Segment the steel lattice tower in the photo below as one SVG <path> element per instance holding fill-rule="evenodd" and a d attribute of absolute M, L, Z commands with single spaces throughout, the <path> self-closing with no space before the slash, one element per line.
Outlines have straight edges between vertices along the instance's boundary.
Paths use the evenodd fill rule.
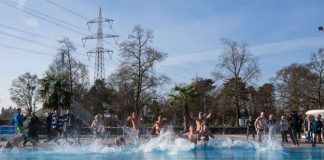
<path fill-rule="evenodd" d="M 104 80 L 105 78 L 105 64 L 104 54 L 107 53 L 108 53 L 110 58 L 111 58 L 111 54 L 113 51 L 109 49 L 104 48 L 104 38 L 114 38 L 114 39 L 118 37 L 118 35 L 111 34 L 107 34 L 103 33 L 103 22 L 107 22 L 109 25 L 109 26 L 111 30 L 113 20 L 111 19 L 103 18 L 102 15 L 101 6 L 99 9 L 99 14 L 98 18 L 91 20 L 87 22 L 88 28 L 90 31 L 91 26 L 93 23 L 97 23 L 98 25 L 97 33 L 93 35 L 87 36 L 83 38 L 82 39 L 83 45 L 85 45 L 86 40 L 93 39 L 97 39 L 97 47 L 93 49 L 88 51 L 87 54 L 91 54 L 95 53 L 95 63 L 94 80 Z"/>

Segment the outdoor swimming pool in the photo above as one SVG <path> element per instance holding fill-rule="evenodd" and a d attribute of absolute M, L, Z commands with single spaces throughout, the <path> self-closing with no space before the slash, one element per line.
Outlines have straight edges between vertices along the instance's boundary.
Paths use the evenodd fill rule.
<path fill-rule="evenodd" d="M 208 145 L 195 145 L 187 140 L 188 139 L 178 137 L 173 131 L 168 131 L 157 137 L 153 137 L 144 142 L 138 143 L 124 147 L 109 147 L 98 140 L 94 140 L 88 144 L 76 145 L 66 142 L 65 140 L 59 141 L 59 144 L 54 143 L 45 147 L 41 147 L 34 149 L 18 149 L 8 150 L 0 149 L 0 160 L 39 160 L 43 159 L 50 160 L 58 160 L 62 159 L 75 160 L 120 160 L 124 159 L 131 160 L 164 160 L 187 159 L 198 159 L 202 160 L 209 159 L 224 159 L 229 160 L 236 159 L 240 160 L 247 159 L 272 159 L 276 160 L 285 159 L 292 159 L 296 160 L 307 159 L 324 159 L 324 147 L 299 147 L 295 148 L 289 147 L 282 147 L 280 141 L 269 138 L 264 139 L 263 143 L 257 143 L 253 141 L 244 139 L 240 140 L 233 140 L 225 135 L 210 140 Z"/>
<path fill-rule="evenodd" d="M 2 151 L 0 154 L 0 159 L 5 160 L 25 160 L 36 159 L 57 160 L 61 159 L 78 160 L 119 160 L 123 159 L 132 160 L 163 160 L 186 159 L 199 159 L 203 160 L 208 159 L 228 159 L 226 160 L 235 159 L 272 159 L 276 160 L 285 159 L 292 159 L 296 160 L 303 159 L 323 159 L 324 155 L 324 147 L 314 148 L 284 148 L 281 150 L 270 151 L 272 150 L 264 151 L 258 151 L 254 149 L 249 149 L 242 147 L 226 148 L 221 148 L 195 149 L 191 149 L 187 151 L 182 151 L 175 153 L 170 154 L 169 152 L 161 151 L 157 150 L 150 152 L 135 152 L 133 148 L 128 148 L 120 149 L 113 148 L 98 152 L 93 152 L 91 151 L 87 152 L 85 151 L 77 153 L 75 152 L 69 153 L 50 150 L 29 150 L 19 151 L 15 150 L 11 151 Z"/>

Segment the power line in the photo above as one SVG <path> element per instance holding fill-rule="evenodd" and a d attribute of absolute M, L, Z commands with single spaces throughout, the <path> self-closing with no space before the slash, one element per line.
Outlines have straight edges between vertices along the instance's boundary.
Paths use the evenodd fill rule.
<path fill-rule="evenodd" d="M 81 18 L 85 20 L 86 20 L 90 19 L 74 11 L 59 4 L 55 2 L 50 0 L 46 0 L 47 2 L 53 5 L 66 11 Z"/>
<path fill-rule="evenodd" d="M 70 26 L 80 30 L 87 31 L 87 30 L 79 26 L 69 22 L 53 17 L 38 11 L 25 6 L 23 6 L 23 9 L 34 13 L 42 16 L 52 20 L 55 21 L 62 23 L 63 23 Z"/>
<path fill-rule="evenodd" d="M 77 31 L 71 28 L 56 22 L 55 21 L 61 22 L 65 24 L 82 30 L 85 30 L 81 28 L 68 22 L 55 18 L 49 16 L 45 14 L 35 10 L 25 7 L 22 9 L 18 8 L 17 6 L 13 4 L 7 3 L 9 1 L 0 1 L 1 2 L 11 7 L 22 11 L 28 14 L 32 15 L 41 19 L 48 22 L 61 27 L 69 30 L 82 35 L 86 35 L 84 33 Z M 66 11 L 83 19 L 87 19 L 86 17 L 63 6 L 50 0 L 45 0 L 48 2 Z M 56 47 L 50 46 L 46 44 L 34 41 L 21 37 L 16 36 L 14 35 L 10 35 L 4 32 L 0 32 L 3 34 L 17 38 L 23 40 L 41 45 L 44 45 L 49 47 L 59 49 Z M 13 29 L 14 30 L 28 34 L 34 34 L 29 32 L 25 32 L 21 30 Z M 180 75 L 173 72 L 169 71 L 170 72 L 173 74 L 178 76 L 184 79 L 182 75 L 181 77 Z M 79 54 L 83 56 L 87 56 L 87 55 L 80 53 Z M 116 32 L 116 31 L 110 28 L 115 34 Z M 4 24 L 2 27 L 8 28 L 8 26 L 4 26 Z M 105 42 L 109 45 L 111 45 L 106 41 L 102 41 Z M 115 46 L 111 46 L 115 49 L 116 49 Z M 40 36 L 42 35 L 38 35 L 36 36 Z"/>
<path fill-rule="evenodd" d="M 58 49 L 57 47 L 50 45 L 40 42 L 35 41 L 30 39 L 18 36 L 11 34 L 1 31 L 0 30 L 0 34 L 1 34 L 11 37 L 25 41 L 31 43 L 37 44 L 43 46 L 49 47 L 51 48 Z"/>
<path fill-rule="evenodd" d="M 41 19 L 45 21 L 53 24 L 60 27 L 71 31 L 75 33 L 77 33 L 83 35 L 87 35 L 79 31 L 73 29 L 65 25 L 60 24 L 62 23 L 56 23 L 58 22 L 49 19 L 48 16 L 44 15 L 40 15 L 36 13 L 35 13 L 32 11 L 27 10 L 24 8 L 21 9 L 19 8 L 15 5 L 11 3 L 8 3 L 8 1 L 5 1 L 1 0 L 0 2 L 10 7 L 26 13 Z"/>
<path fill-rule="evenodd" d="M 33 50 L 22 48 L 17 47 L 5 44 L 0 43 L 0 46 L 12 49 L 23 51 L 30 52 L 36 54 L 48 56 L 54 56 L 54 55 L 47 53 Z"/>
<path fill-rule="evenodd" d="M 45 36 L 31 32 L 15 28 L 11 26 L 3 25 L 5 24 L 0 24 L 0 27 L 8 29 L 22 33 L 33 36 L 39 37 L 46 38 Z"/>
<path fill-rule="evenodd" d="M 26 38 L 11 34 L 1 31 L 0 30 L 0 34 L 1 34 L 14 38 L 27 42 L 32 43 L 48 48 L 59 49 L 59 47 L 54 46 L 50 45 L 40 42 L 36 41 Z M 74 52 L 80 55 L 88 57 L 87 56 L 87 55 L 77 52 Z M 9 46 L 9 45 L 2 44 L 2 46 L 6 46 L 12 48 L 13 48 L 13 46 Z M 34 51 L 32 50 L 24 49 L 24 51 Z M 41 53 L 43 52 L 38 52 Z M 17 46 L 16 48 L 18 48 Z M 22 50 L 21 48 L 20 50 Z"/>

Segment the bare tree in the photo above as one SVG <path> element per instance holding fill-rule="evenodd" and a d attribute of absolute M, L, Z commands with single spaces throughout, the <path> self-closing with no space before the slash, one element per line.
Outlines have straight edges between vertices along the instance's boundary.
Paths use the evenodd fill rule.
<path fill-rule="evenodd" d="M 311 53 L 310 59 L 310 63 L 307 65 L 313 73 L 317 75 L 318 79 L 317 77 L 315 84 L 316 88 L 315 92 L 317 93 L 316 103 L 317 101 L 318 107 L 319 109 L 323 107 L 323 93 L 322 95 L 323 90 L 323 86 L 324 70 L 324 49 L 319 49 L 318 52 Z"/>
<path fill-rule="evenodd" d="M 317 78 L 316 74 L 311 73 L 308 67 L 304 65 L 298 64 L 292 64 L 278 71 L 273 79 L 275 90 L 278 96 L 279 100 L 282 104 L 281 105 L 285 107 L 281 110 L 291 111 L 290 110 L 300 111 L 304 111 L 310 109 L 314 109 L 314 105 L 315 103 L 314 98 L 317 95 L 313 92 L 316 87 L 315 83 Z"/>
<path fill-rule="evenodd" d="M 18 77 L 17 79 L 13 80 L 12 84 L 9 90 L 10 90 L 11 97 L 10 97 L 13 102 L 17 104 L 18 107 L 21 107 L 26 108 L 27 112 L 29 113 L 36 110 L 36 103 L 40 100 L 36 90 L 38 89 L 38 80 L 37 75 L 33 75 L 28 72 L 26 72 L 26 73 Z"/>
<path fill-rule="evenodd" d="M 236 124 L 237 126 L 240 116 L 240 93 L 241 89 L 239 87 L 239 82 L 247 83 L 251 82 L 252 79 L 257 78 L 260 74 L 260 70 L 258 64 L 258 59 L 251 54 L 248 49 L 246 43 L 240 44 L 233 41 L 224 40 L 222 40 L 225 47 L 223 53 L 219 57 L 220 59 L 216 67 L 216 70 L 212 73 L 217 80 L 221 80 L 224 82 L 234 79 L 235 83 L 234 90 L 234 101 L 236 109 Z"/>
<path fill-rule="evenodd" d="M 157 97 L 152 96 L 148 96 L 148 92 L 153 93 L 155 88 L 160 85 L 164 84 L 168 79 L 165 75 L 158 75 L 154 70 L 155 64 L 162 61 L 166 58 L 167 54 L 159 51 L 151 46 L 153 41 L 153 32 L 150 30 L 145 30 L 139 25 L 134 27 L 131 35 L 129 35 L 128 39 L 122 43 L 121 42 L 120 48 L 122 60 L 121 64 L 116 74 L 119 84 L 123 84 L 123 89 L 127 89 L 130 96 L 131 104 L 136 112 L 138 112 L 144 107 L 146 103 L 152 100 Z"/>
<path fill-rule="evenodd" d="M 53 75 L 57 76 L 64 75 L 68 75 L 69 87 L 69 92 L 73 95 L 77 94 L 79 93 L 74 93 L 81 89 L 77 87 L 88 87 L 89 83 L 88 78 L 88 73 L 87 66 L 73 58 L 72 53 L 76 51 L 76 49 L 72 41 L 71 41 L 66 37 L 61 40 L 59 40 L 59 44 L 62 46 L 58 49 L 58 53 L 57 57 L 49 67 L 47 73 Z"/>

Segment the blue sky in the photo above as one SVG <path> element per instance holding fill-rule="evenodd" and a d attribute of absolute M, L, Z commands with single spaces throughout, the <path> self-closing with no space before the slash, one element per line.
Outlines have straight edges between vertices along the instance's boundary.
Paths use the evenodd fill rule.
<path fill-rule="evenodd" d="M 241 42 L 247 42 L 252 53 L 259 58 L 260 67 L 263 75 L 254 83 L 259 86 L 268 81 L 279 69 L 292 63 L 304 63 L 308 61 L 310 53 L 324 46 L 324 33 L 318 32 L 317 27 L 324 24 L 324 13 L 323 9 L 324 1 L 306 0 L 273 0 L 269 1 L 263 0 L 206 0 L 202 1 L 192 0 L 163 0 L 158 1 L 136 0 L 51 0 L 87 18 L 97 17 L 100 4 L 103 10 L 103 16 L 114 19 L 113 31 L 120 35 L 119 42 L 124 41 L 135 25 L 140 24 L 145 28 L 153 29 L 155 38 L 154 46 L 164 52 L 168 53 L 168 58 L 156 67 L 158 73 L 167 75 L 171 78 L 173 83 L 190 82 L 196 75 L 207 78 L 211 78 L 211 73 L 214 69 L 223 48 L 220 39 L 224 38 Z M 89 80 L 93 81 L 94 57 L 89 60 L 85 55 L 87 49 L 95 47 L 95 43 L 87 43 L 86 48 L 82 47 L 81 38 L 86 34 L 91 34 L 95 32 L 96 26 L 92 27 L 92 32 L 87 31 L 86 20 L 61 9 L 45 0 L 0 0 L 0 57 L 0 107 L 14 105 L 10 100 L 9 88 L 13 79 L 26 72 L 30 72 L 42 77 L 48 66 L 52 61 L 56 53 L 57 41 L 65 36 L 70 38 L 76 45 L 78 50 L 74 57 L 89 66 L 90 75 Z M 43 19 L 23 12 L 29 9 L 36 11 L 65 22 L 61 24 L 71 23 L 71 27 L 79 33 L 73 32 Z M 110 40 L 106 47 L 115 50 L 112 60 L 106 59 L 106 75 L 112 72 L 118 64 L 118 47 Z M 7 45 L 46 53 L 46 55 L 31 53 L 2 46 Z M 6 26 L 34 33 L 32 35 L 23 33 L 6 28 Z M 14 38 L 8 34 L 28 39 L 28 41 Z M 42 42 L 42 46 L 29 41 Z M 13 4 L 15 7 L 10 7 L 3 2 Z"/>

